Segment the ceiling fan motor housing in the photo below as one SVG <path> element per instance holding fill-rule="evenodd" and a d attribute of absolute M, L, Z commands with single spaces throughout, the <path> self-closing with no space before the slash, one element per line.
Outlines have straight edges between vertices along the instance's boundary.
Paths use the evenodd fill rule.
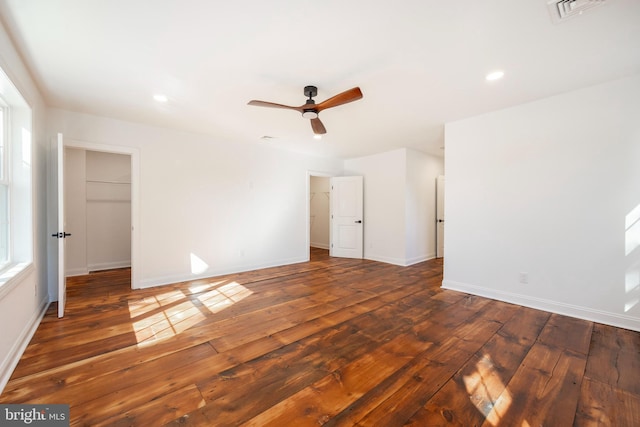
<path fill-rule="evenodd" d="M 316 96 L 317 94 L 317 87 L 315 86 L 310 86 L 305 86 L 304 89 L 304 95 L 308 97 L 308 98 L 312 98 Z"/>
<path fill-rule="evenodd" d="M 304 90 L 304 94 L 308 97 L 308 99 L 305 105 L 315 105 L 315 101 L 311 98 L 317 95 L 317 87 L 309 85 L 310 86 L 305 86 Z M 318 113 L 317 109 L 313 108 L 305 108 L 302 113 L 303 118 L 314 119 L 318 117 Z"/>

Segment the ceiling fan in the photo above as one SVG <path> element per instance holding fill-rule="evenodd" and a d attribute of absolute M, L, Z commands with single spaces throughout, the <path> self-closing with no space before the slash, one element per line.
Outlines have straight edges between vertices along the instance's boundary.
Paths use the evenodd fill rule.
<path fill-rule="evenodd" d="M 300 112 L 304 118 L 310 119 L 311 126 L 313 130 L 314 134 L 326 134 L 326 129 L 318 117 L 319 113 L 323 110 L 341 105 L 361 99 L 363 96 L 359 87 L 352 88 L 317 104 L 312 98 L 317 95 L 317 87 L 313 86 L 305 86 L 304 93 L 308 98 L 305 104 L 299 107 L 286 105 L 263 101 L 255 100 L 250 101 L 248 105 L 276 108 L 288 109 Z"/>

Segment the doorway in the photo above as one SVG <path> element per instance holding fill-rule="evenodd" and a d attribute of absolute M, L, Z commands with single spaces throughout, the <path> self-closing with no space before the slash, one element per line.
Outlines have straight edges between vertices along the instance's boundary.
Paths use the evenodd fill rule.
<path fill-rule="evenodd" d="M 362 238 L 363 230 L 362 211 L 363 207 L 362 192 L 362 177 L 338 177 L 334 175 L 307 171 L 307 228 L 306 239 L 308 251 L 307 260 L 311 259 L 311 248 L 330 251 L 330 256 L 354 258 L 363 258 L 363 242 Z M 331 229 L 337 223 L 332 223 L 331 214 L 331 203 L 335 203 L 335 207 L 343 207 L 338 210 L 338 232 Z M 351 217 L 352 212 L 339 212 L 350 207 L 358 207 L 354 211 L 358 217 Z M 336 247 L 331 248 L 332 238 L 337 239 Z M 341 183 L 333 190 L 332 186 L 337 179 Z M 348 219 L 350 224 L 341 224 L 344 218 Z M 359 187 L 359 191 L 348 191 Z M 337 196 L 337 202 L 330 199 Z M 358 243 L 357 248 L 351 243 Z M 358 183 L 354 187 L 354 180 Z"/>
<path fill-rule="evenodd" d="M 309 206 L 310 216 L 309 220 L 310 242 L 310 247 L 329 250 L 330 238 L 330 177 L 310 176 L 310 183 Z"/>
<path fill-rule="evenodd" d="M 135 148 L 89 143 L 81 141 L 64 139 L 65 153 L 76 157 L 76 162 L 84 157 L 84 167 L 73 168 L 69 161 L 73 159 L 67 156 L 64 168 L 65 177 L 70 181 L 84 181 L 81 185 L 82 197 L 71 198 L 66 196 L 64 202 L 66 209 L 65 219 L 77 221 L 75 225 L 68 223 L 67 229 L 77 229 L 77 239 L 67 239 L 69 260 L 65 270 L 71 275 L 85 274 L 94 271 L 131 267 L 131 289 L 139 288 L 137 263 L 139 259 L 139 213 L 139 151 Z M 69 213 L 77 209 L 75 217 Z"/>
<path fill-rule="evenodd" d="M 65 216 L 66 228 L 71 234 L 67 241 L 65 270 L 66 276 L 82 275 L 97 271 L 131 267 L 131 158 L 129 154 L 110 153 L 69 147 L 65 147 Z"/>
<path fill-rule="evenodd" d="M 326 252 L 328 254 L 330 243 L 330 179 L 333 175 L 327 173 L 307 171 L 307 178 L 307 246 L 308 253 L 307 260 L 311 260 L 312 253 L 317 254 Z"/>

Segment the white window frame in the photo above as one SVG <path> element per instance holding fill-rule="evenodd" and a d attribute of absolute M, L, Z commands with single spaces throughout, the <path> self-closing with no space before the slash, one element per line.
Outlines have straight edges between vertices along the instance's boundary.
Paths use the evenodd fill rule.
<path fill-rule="evenodd" d="M 0 208 L 7 210 L 7 260 L 0 260 L 0 299 L 14 288 L 14 286 L 20 283 L 24 276 L 33 270 L 34 247 L 33 234 L 33 191 L 32 148 L 32 125 L 33 113 L 31 107 L 4 71 L 0 67 L 0 106 L 3 110 L 3 152 L 0 160 L 3 164 L 4 176 L 0 178 L 3 184 L 7 186 L 7 199 Z"/>
<path fill-rule="evenodd" d="M 0 257 L 0 271 L 3 271 L 11 262 L 11 229 L 10 224 L 11 212 L 10 208 L 11 192 L 10 169 L 8 160 L 11 156 L 10 152 L 9 121 L 10 110 L 2 97 L 0 95 L 0 111 L 1 115 L 0 120 L 0 186 L 6 187 L 5 195 L 6 199 L 5 204 L 0 203 L 0 208 L 5 212 L 0 212 L 0 227 L 5 229 L 0 231 L 0 240 L 4 234 L 5 241 L 0 241 L 0 247 L 5 244 L 6 258 Z M 1 220 L 6 217 L 6 224 Z"/>

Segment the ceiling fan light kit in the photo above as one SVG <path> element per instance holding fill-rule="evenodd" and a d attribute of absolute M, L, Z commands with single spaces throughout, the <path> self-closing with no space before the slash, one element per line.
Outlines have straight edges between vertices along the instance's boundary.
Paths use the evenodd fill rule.
<path fill-rule="evenodd" d="M 363 96 L 359 87 L 352 88 L 328 99 L 318 104 L 312 99 L 317 95 L 317 87 L 310 85 L 304 87 L 304 95 L 308 98 L 304 105 L 298 107 L 257 100 L 250 101 L 248 105 L 295 110 L 300 112 L 304 118 L 310 119 L 311 126 L 314 134 L 319 135 L 326 133 L 326 129 L 318 117 L 320 111 L 355 101 L 361 99 Z"/>

